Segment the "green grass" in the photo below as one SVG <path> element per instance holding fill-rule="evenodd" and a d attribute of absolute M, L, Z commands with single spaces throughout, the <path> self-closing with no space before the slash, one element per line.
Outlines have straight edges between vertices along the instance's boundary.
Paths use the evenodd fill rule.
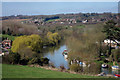
<path fill-rule="evenodd" d="M 86 26 L 82 25 L 80 25 L 75 27 L 79 28 L 84 28 Z"/>
<path fill-rule="evenodd" d="M 57 71 L 48 70 L 41 68 L 33 67 L 25 66 L 17 65 L 13 65 L 3 64 L 2 67 L 3 72 L 2 73 L 2 77 L 5 78 L 100 78 L 102 77 L 93 76 L 89 76 L 77 74 L 66 73 Z"/>
<path fill-rule="evenodd" d="M 99 64 L 103 64 L 104 62 L 103 61 L 99 61 L 95 60 L 94 62 L 95 62 Z"/>
<path fill-rule="evenodd" d="M 15 38 L 15 36 L 11 36 L 6 34 L 0 34 L 0 37 L 8 38 L 8 39 L 13 41 Z"/>
<path fill-rule="evenodd" d="M 61 19 L 60 18 L 58 19 L 51 19 L 45 22 L 51 22 L 57 20 Z"/>
<path fill-rule="evenodd" d="M 0 64 L 0 80 L 2 77 L 2 64 Z M 1 56 L 0 59 L 1 61 Z"/>

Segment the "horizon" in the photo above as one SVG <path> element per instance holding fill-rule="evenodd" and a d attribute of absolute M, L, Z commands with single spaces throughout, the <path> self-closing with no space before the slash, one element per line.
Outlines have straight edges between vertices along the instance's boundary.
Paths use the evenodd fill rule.
<path fill-rule="evenodd" d="M 9 15 L 9 16 L 2 16 L 2 17 L 9 17 L 9 16 L 19 16 L 19 15 L 22 15 L 22 16 L 54 16 L 54 15 L 61 15 L 62 13 L 61 14 L 51 14 L 51 15 L 48 14 L 48 15 L 46 14 L 46 15 L 34 15 L 34 14 L 33 15 L 22 15 L 22 14 L 18 14 L 18 15 Z M 87 13 L 81 13 L 81 12 L 80 13 L 67 13 L 63 15 L 69 15 L 69 14 L 87 14 Z M 112 13 L 112 12 L 102 12 L 102 13 L 97 13 L 97 14 L 104 14 L 104 13 L 118 14 L 118 13 Z M 92 13 L 89 13 L 89 14 L 92 14 Z M 94 13 L 94 12 L 93 13 Z"/>
<path fill-rule="evenodd" d="M 38 15 L 50 15 L 65 14 L 71 14 L 86 13 L 118 13 L 118 2 L 3 2 L 2 5 L 2 17 L 4 16 L 19 15 L 25 15 L 29 16 Z"/>

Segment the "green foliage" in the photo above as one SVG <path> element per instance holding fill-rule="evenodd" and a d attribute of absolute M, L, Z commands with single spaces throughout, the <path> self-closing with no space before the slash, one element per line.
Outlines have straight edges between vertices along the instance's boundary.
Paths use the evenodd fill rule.
<path fill-rule="evenodd" d="M 38 57 L 35 57 L 31 59 L 30 58 L 28 64 L 38 64 L 42 66 L 45 64 L 46 65 L 50 64 L 49 63 L 49 59 L 47 58 L 40 57 L 42 58 Z"/>
<path fill-rule="evenodd" d="M 47 34 L 47 38 L 50 45 L 57 45 L 61 39 L 60 35 L 56 32 L 55 33 L 49 32 Z"/>
<path fill-rule="evenodd" d="M 70 64 L 70 69 L 71 71 L 80 72 L 82 70 L 80 66 L 77 64 L 72 64 L 71 66 Z"/>
<path fill-rule="evenodd" d="M 8 38 L 8 39 L 13 41 L 14 40 L 16 36 L 12 36 L 5 34 L 0 34 L 0 37 L 2 37 L 2 39 L 6 38 L 4 39 Z"/>
<path fill-rule="evenodd" d="M 33 35 L 35 34 L 28 36 L 21 36 L 16 38 L 13 42 L 12 49 L 10 49 L 14 52 L 18 52 L 18 54 L 20 50 L 26 48 L 32 49 L 34 51 L 38 52 L 42 47 L 43 46 L 41 37 L 38 35 Z"/>
<path fill-rule="evenodd" d="M 47 58 L 41 58 L 41 62 L 44 64 L 49 64 L 49 59 Z"/>
<path fill-rule="evenodd" d="M 100 24 L 94 24 L 92 25 L 85 25 L 85 27 L 83 28 L 75 29 L 75 26 L 72 33 L 71 32 L 71 36 L 66 39 L 66 41 L 68 48 L 68 49 L 72 50 L 69 52 L 69 58 L 75 58 L 79 57 L 81 60 L 82 61 L 89 61 L 87 62 L 95 60 L 95 57 L 99 57 L 100 52 L 103 52 L 105 48 L 100 48 L 104 46 L 101 45 L 101 43 L 104 39 L 104 34 L 101 32 L 103 27 L 102 26 L 104 25 Z"/>
<path fill-rule="evenodd" d="M 113 20 L 110 20 L 106 22 L 104 26 L 103 32 L 106 34 L 106 38 L 111 40 L 109 41 L 111 42 L 112 39 L 114 41 L 117 40 L 119 41 L 120 39 L 120 28 L 118 27 L 116 27 L 117 22 L 116 24 Z M 109 48 L 109 55 L 111 55 L 111 49 L 112 51 L 111 45 L 112 44 L 110 42 Z"/>
<path fill-rule="evenodd" d="M 86 26 L 82 25 L 80 25 L 75 27 L 79 28 L 84 28 Z"/>
<path fill-rule="evenodd" d="M 114 49 L 116 50 L 112 50 L 114 60 L 118 62 L 120 62 L 120 49 Z"/>
<path fill-rule="evenodd" d="M 109 61 L 112 62 L 113 62 L 113 55 L 111 55 L 113 54 L 109 55 Z"/>
<path fill-rule="evenodd" d="M 34 58 L 33 58 L 30 60 L 29 60 L 28 64 L 40 64 L 41 62 L 41 60 L 36 57 Z"/>
<path fill-rule="evenodd" d="M 30 64 L 28 65 L 33 64 L 37 64 L 43 66 L 44 64 L 47 65 L 49 64 L 49 59 L 47 58 L 33 57 L 34 58 L 28 57 L 23 58 L 19 55 L 21 54 L 11 52 L 9 55 L 4 55 L 2 59 L 3 59 L 3 63 L 10 64 L 17 64 L 26 65 Z"/>
<path fill-rule="evenodd" d="M 17 53 L 11 53 L 8 55 L 3 56 L 2 60 L 3 58 L 3 63 L 12 64 L 18 64 L 20 62 L 20 58 L 21 58 L 19 54 Z"/>
<path fill-rule="evenodd" d="M 25 59 L 21 59 L 19 63 L 19 64 L 23 65 L 27 65 L 29 61 L 29 59 L 23 58 Z"/>
<path fill-rule="evenodd" d="M 116 23 L 112 20 L 110 20 L 105 23 L 103 32 L 106 33 L 106 38 L 109 39 L 114 40 L 115 38 L 115 36 L 113 35 L 115 35 L 117 31 L 117 27 L 115 27 Z"/>

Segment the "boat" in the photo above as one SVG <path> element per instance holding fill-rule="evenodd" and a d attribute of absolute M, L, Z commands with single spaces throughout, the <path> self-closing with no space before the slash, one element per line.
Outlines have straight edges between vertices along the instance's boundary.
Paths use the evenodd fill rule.
<path fill-rule="evenodd" d="M 67 49 L 65 49 L 62 54 L 64 57 L 64 55 L 68 55 L 68 53 Z"/>
<path fill-rule="evenodd" d="M 112 69 L 117 70 L 119 69 L 119 66 L 112 66 Z"/>
<path fill-rule="evenodd" d="M 106 64 L 102 64 L 101 67 L 104 68 L 108 68 L 108 65 Z"/>
<path fill-rule="evenodd" d="M 68 57 L 68 53 L 67 49 L 64 49 L 64 50 L 62 54 L 66 60 Z"/>
<path fill-rule="evenodd" d="M 86 67 L 86 65 L 83 61 L 83 65 L 81 66 Z"/>
<path fill-rule="evenodd" d="M 116 77 L 120 77 L 120 74 L 115 74 L 114 76 Z"/>
<path fill-rule="evenodd" d="M 65 59 L 69 58 L 68 57 L 68 55 L 64 55 Z"/>

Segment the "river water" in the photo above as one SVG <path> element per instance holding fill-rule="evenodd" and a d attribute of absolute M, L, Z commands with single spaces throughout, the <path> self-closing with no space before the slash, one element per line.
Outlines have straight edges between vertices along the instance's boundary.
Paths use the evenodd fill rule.
<path fill-rule="evenodd" d="M 61 45 L 59 49 L 56 50 L 56 49 L 52 52 L 50 51 L 46 53 L 45 53 L 44 57 L 47 57 L 50 61 L 50 62 L 54 64 L 55 67 L 59 68 L 60 66 L 64 66 L 67 70 L 69 67 L 68 66 L 68 62 L 64 57 L 62 54 L 62 51 L 63 53 L 64 49 L 67 49 L 67 46 L 65 45 Z"/>
<path fill-rule="evenodd" d="M 50 60 L 51 63 L 53 63 L 56 68 L 59 68 L 60 66 L 64 66 L 67 69 L 69 68 L 69 64 L 68 61 L 66 60 L 62 54 L 62 53 L 64 51 L 64 49 L 69 49 L 67 47 L 65 44 L 59 45 L 59 47 L 50 49 L 48 51 L 44 53 L 44 57 L 47 57 Z M 101 70 L 97 70 L 97 67 L 96 67 L 96 72 L 98 71 L 98 73 L 97 73 L 98 74 L 98 73 L 105 72 L 106 74 L 112 74 L 113 76 L 114 74 L 120 74 L 120 71 L 117 70 L 111 70 L 111 69 L 103 69 L 102 67 Z M 93 71 L 95 70 L 95 69 Z M 97 65 L 96 65 L 97 66 Z M 99 66 L 100 67 L 100 66 Z"/>

